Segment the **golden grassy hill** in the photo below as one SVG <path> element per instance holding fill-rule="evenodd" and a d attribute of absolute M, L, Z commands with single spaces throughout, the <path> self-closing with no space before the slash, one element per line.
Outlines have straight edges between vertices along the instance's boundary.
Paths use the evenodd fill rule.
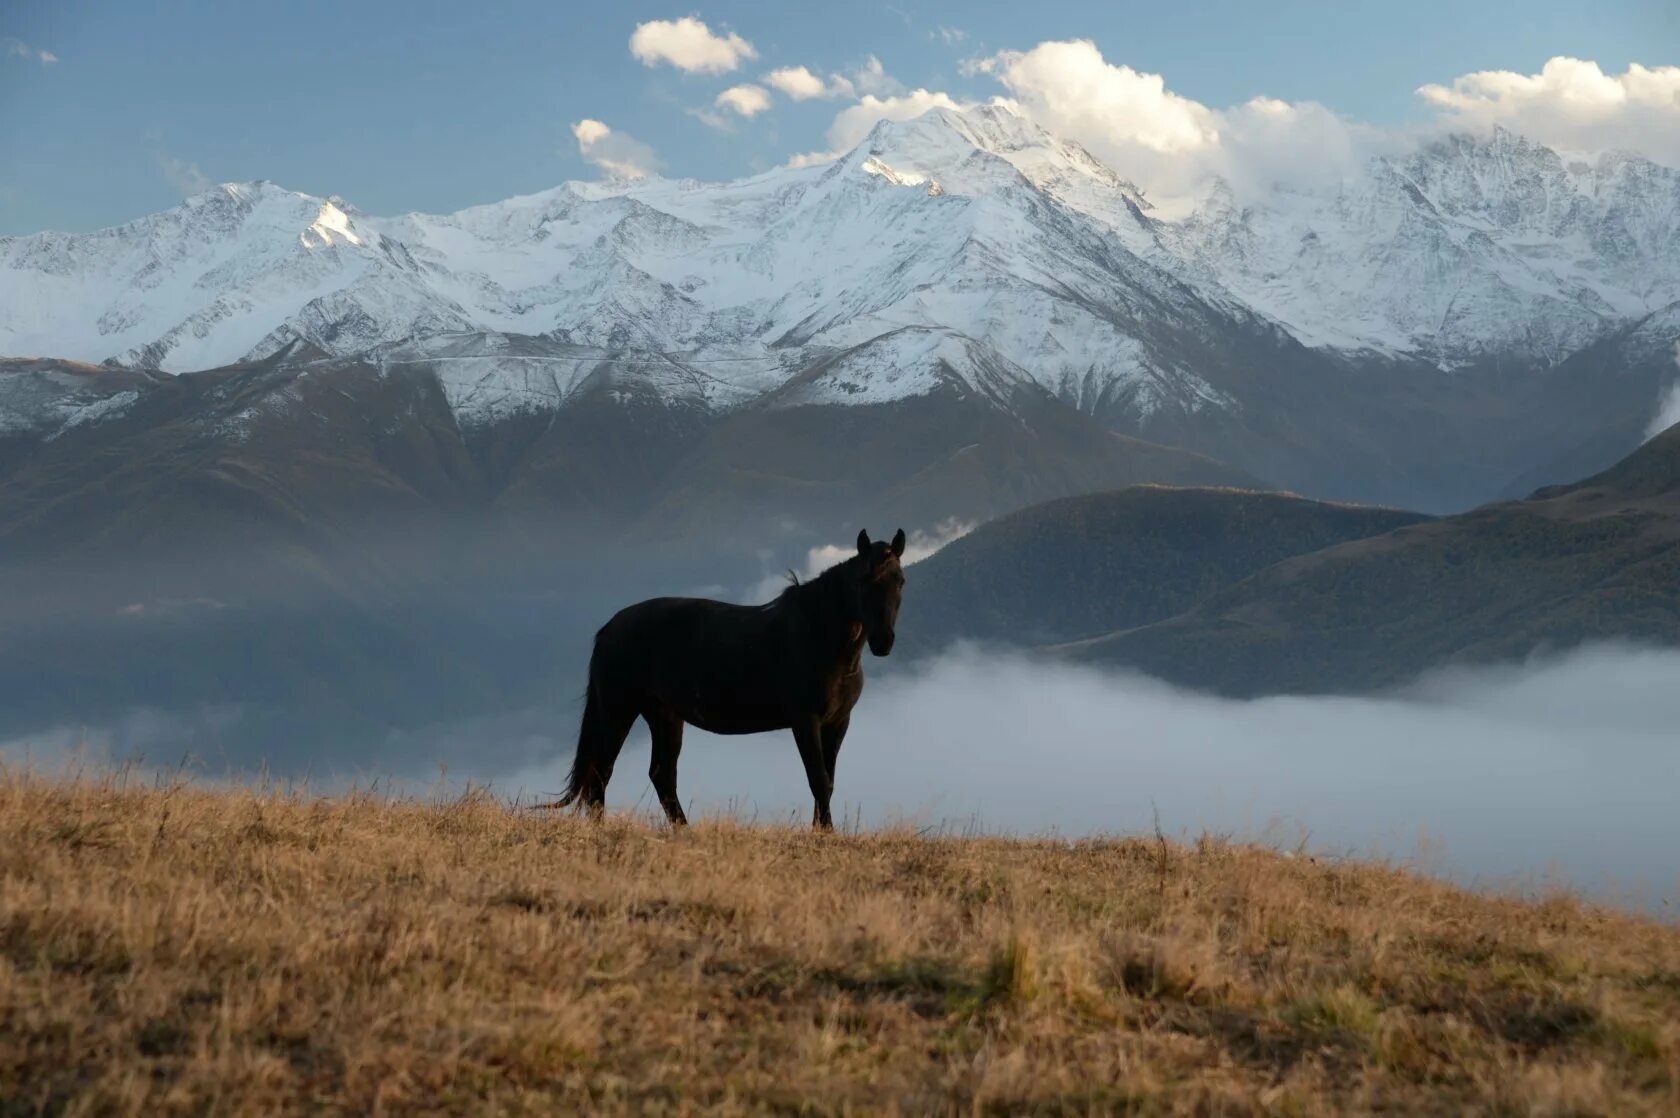
<path fill-rule="evenodd" d="M 1188 847 L 1144 838 L 1079 843 L 921 837 L 908 832 L 826 836 L 709 822 L 677 835 L 625 818 L 597 825 L 518 812 L 487 796 L 444 804 L 121 786 L 122 780 L 58 782 L 0 772 L 0 1114 L 61 1113 L 1074 1113 L 1675 1113 L 1680 1110 L 1680 930 L 1559 897 L 1536 903 L 1479 896 L 1382 866 L 1317 862 L 1209 840 Z"/>

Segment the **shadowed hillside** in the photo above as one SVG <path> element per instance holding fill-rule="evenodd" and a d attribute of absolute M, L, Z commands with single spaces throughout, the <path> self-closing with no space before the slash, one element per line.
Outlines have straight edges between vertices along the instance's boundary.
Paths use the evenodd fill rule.
<path fill-rule="evenodd" d="M 0 1093 L 7 1113 L 1115 1113 L 1672 1113 L 1680 1055 L 1680 935 L 1671 927 L 1553 896 L 1537 903 L 1475 895 L 1389 867 L 1288 856 L 1223 841 L 928 839 L 905 831 L 831 836 L 710 822 L 676 835 L 617 816 L 600 825 L 512 811 L 487 795 L 429 805 L 363 796 L 335 800 L 98 782 L 56 783 L 0 772 Z"/>
<path fill-rule="evenodd" d="M 925 652 L 962 638 L 1030 645 L 1075 640 L 1171 617 L 1209 595 L 1281 559 L 1427 520 L 1422 514 L 1392 509 L 1331 504 L 1283 494 L 1240 490 L 1136 486 L 1120 490 L 1046 502 L 987 523 L 913 568 L 914 590 L 906 597 L 904 637 L 910 648 Z"/>
<path fill-rule="evenodd" d="M 1544 488 L 1527 500 L 1498 504 L 1284 561 L 1170 619 L 1071 646 L 1070 653 L 1091 661 L 1137 667 L 1178 682 L 1239 693 L 1360 689 L 1398 683 L 1440 664 L 1506 660 L 1595 640 L 1622 639 L 1663 644 L 1680 644 L 1680 426 L 1659 436 L 1609 470 L 1574 485 Z"/>
<path fill-rule="evenodd" d="M 558 405 L 524 379 L 530 408 L 501 402 L 480 382 L 469 396 L 455 377 L 483 353 L 333 359 L 300 344 L 267 360 L 177 376 L 54 361 L 0 359 L 0 741 L 115 721 L 144 710 L 200 722 L 203 711 L 241 712 L 239 728 L 177 734 L 163 747 L 225 757 L 237 768 L 286 759 L 326 760 L 441 724 L 540 707 L 551 720 L 570 721 L 591 634 L 622 604 L 665 593 L 727 593 L 860 526 L 926 528 L 949 516 L 981 520 L 1048 497 L 1137 482 L 1260 484 L 1246 474 L 1199 455 L 1118 435 L 1032 384 L 1005 386 L 984 399 L 951 388 L 873 406 L 757 406 L 716 413 L 654 391 L 635 362 L 542 339 L 505 337 L 492 359 L 541 370 L 565 357 L 600 363 Z"/>

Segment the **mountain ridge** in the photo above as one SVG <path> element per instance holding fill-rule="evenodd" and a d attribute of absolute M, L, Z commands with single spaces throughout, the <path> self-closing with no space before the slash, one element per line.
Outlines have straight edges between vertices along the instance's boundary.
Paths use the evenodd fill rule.
<path fill-rule="evenodd" d="M 266 182 L 227 185 L 109 231 L 0 239 L 0 349 L 175 372 L 271 359 L 365 360 L 379 372 L 424 364 L 438 373 L 457 426 L 476 429 L 552 414 L 586 386 L 721 416 L 764 405 L 880 406 L 950 386 L 1008 409 L 1002 382 L 1029 383 L 1120 434 L 1224 460 L 1253 477 L 1322 497 L 1451 509 L 1481 502 L 1521 478 L 1546 475 L 1560 450 L 1613 427 L 1597 457 L 1629 450 L 1626 414 L 1652 407 L 1673 368 L 1637 354 L 1605 376 L 1577 358 L 1680 298 L 1680 173 L 1625 154 L 1578 160 L 1509 134 L 1443 140 L 1408 155 L 1377 158 L 1345 183 L 1242 200 L 1216 186 L 1190 214 L 1168 219 L 1116 170 L 999 104 L 881 123 L 834 163 L 780 169 L 724 184 L 662 179 L 573 184 L 443 215 L 368 216 L 344 199 L 297 194 Z M 70 410 L 32 408 L 34 427 Z"/>
<path fill-rule="evenodd" d="M 1516 265 L 1511 248 L 1489 240 L 1505 230 L 1530 237 L 1518 250 L 1548 266 L 1571 239 L 1598 252 L 1597 281 L 1574 293 L 1600 315 L 1621 321 L 1680 298 L 1680 269 L 1664 263 L 1680 236 L 1680 173 L 1624 152 L 1582 161 L 1497 128 L 1489 139 L 1452 134 L 1404 156 L 1375 156 L 1360 174 L 1328 188 L 1283 190 L 1240 204 L 1218 186 L 1181 221 L 1164 220 L 1130 182 L 1077 145 L 1057 138 L 1004 107 L 989 104 L 964 111 L 939 108 L 905 122 L 880 121 L 855 148 L 829 164 L 787 168 L 721 184 L 652 178 L 604 183 L 572 183 L 447 214 L 366 215 L 341 198 L 288 191 L 266 180 L 225 184 L 189 198 L 173 209 L 95 232 L 0 238 L 0 271 L 66 279 L 89 260 L 107 267 L 138 240 L 147 253 L 128 280 L 135 291 L 158 291 L 175 265 L 209 265 L 193 276 L 203 288 L 236 287 L 255 269 L 282 267 L 300 282 L 342 272 L 331 292 L 305 286 L 281 320 L 194 348 L 170 337 L 178 326 L 213 333 L 221 321 L 204 321 L 118 296 L 96 314 L 73 308 L 111 342 L 25 330 L 0 318 L 0 342 L 12 356 L 31 345 L 37 354 L 189 371 L 256 357 L 274 330 L 322 295 L 368 295 L 368 272 L 378 272 L 394 322 L 404 317 L 406 284 L 426 284 L 426 311 L 384 343 L 446 327 L 535 334 L 529 307 L 499 299 L 503 293 L 551 297 L 550 330 L 579 309 L 549 289 L 563 263 L 592 272 L 612 262 L 631 266 L 612 279 L 626 294 L 648 295 L 647 278 L 674 289 L 679 306 L 718 276 L 685 290 L 681 274 L 637 275 L 625 248 L 724 258 L 748 274 L 763 266 L 786 230 L 770 219 L 840 192 L 843 204 L 867 207 L 871 196 L 909 194 L 911 206 L 971 207 L 1013 189 L 1029 189 L 1086 225 L 1073 240 L 1119 233 L 1133 266 L 1170 260 L 1177 277 L 1211 299 L 1254 309 L 1314 346 L 1325 331 L 1297 322 L 1251 288 L 1249 266 L 1322 269 L 1324 263 L 1281 251 L 1247 260 L 1265 239 L 1300 233 L 1317 250 L 1337 221 L 1351 246 L 1369 248 L 1374 235 L 1416 233 L 1472 265 Z M 1402 344 L 1378 331 L 1345 346 L 1441 355 L 1451 344 Z M 237 235 L 247 243 L 242 255 L 192 254 L 182 247 Z M 1640 292 L 1616 289 L 1605 277 L 1631 263 L 1647 270 Z M 684 331 L 680 321 L 658 324 L 664 349 Z M 549 258 L 517 251 L 535 244 L 567 250 Z M 137 329 L 147 309 L 166 318 L 148 332 Z M 230 303 L 220 306 L 224 318 L 261 308 Z M 346 356 L 363 339 L 350 335 L 332 352 Z M 1368 285 L 1344 293 L 1369 303 Z M 1404 227 L 1414 217 L 1432 222 L 1426 230 Z M 1595 279 L 1585 271 L 1553 281 Z M 749 283 L 730 295 L 755 297 Z M 950 319 L 922 324 L 960 328 Z"/>

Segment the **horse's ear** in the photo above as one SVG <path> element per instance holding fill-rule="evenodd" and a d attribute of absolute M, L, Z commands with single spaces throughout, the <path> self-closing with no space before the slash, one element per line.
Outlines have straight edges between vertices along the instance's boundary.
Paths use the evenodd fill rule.
<path fill-rule="evenodd" d="M 857 539 L 857 549 L 860 554 L 866 554 L 872 545 L 866 529 L 860 529 Z"/>
<path fill-rule="evenodd" d="M 902 528 L 896 532 L 891 542 L 891 549 L 894 555 L 901 558 L 904 553 L 906 545 L 906 535 Z"/>

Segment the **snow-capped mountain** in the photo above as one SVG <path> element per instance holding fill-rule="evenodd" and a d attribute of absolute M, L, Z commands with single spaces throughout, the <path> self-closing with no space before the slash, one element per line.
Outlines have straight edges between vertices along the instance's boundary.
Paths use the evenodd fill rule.
<path fill-rule="evenodd" d="M 1451 136 L 1403 158 L 1376 158 L 1361 178 L 1317 191 L 1277 191 L 1258 204 L 1239 205 L 1226 184 L 1216 183 L 1188 219 L 1159 225 L 1164 240 L 1205 277 L 1210 277 L 1311 345 L 1420 355 L 1446 368 L 1504 356 L 1556 362 L 1620 325 L 1680 299 L 1680 172 L 1625 153 L 1569 157 L 1499 128 L 1488 140 Z"/>
<path fill-rule="evenodd" d="M 942 391 L 1007 407 L 1021 389 L 1043 392 L 1117 430 L 1211 454 L 1284 484 L 1313 488 L 1350 453 L 1354 478 L 1335 495 L 1404 496 L 1367 487 L 1360 470 L 1408 469 L 1395 446 L 1357 456 L 1376 439 L 1408 440 L 1397 413 L 1477 414 L 1514 391 L 1458 374 L 1472 365 L 1543 372 L 1680 301 L 1680 173 L 1628 154 L 1564 155 L 1510 134 L 1448 138 L 1406 156 L 1375 159 L 1358 176 L 1330 187 L 1240 197 L 1219 181 L 1168 219 L 1116 170 L 999 104 L 881 124 L 840 160 L 718 184 L 676 179 L 577 184 L 449 214 L 372 218 L 342 199 L 297 194 L 268 183 L 228 184 L 116 229 L 0 239 L 0 351 L 178 373 L 251 361 L 355 359 L 377 374 L 426 368 L 464 431 L 554 411 L 588 390 L 721 415 L 749 406 L 883 405 Z M 0 385 L 4 423 L 38 430 L 87 411 L 42 402 L 36 382 L 26 410 L 19 381 Z M 1516 448 L 1485 464 L 1489 473 L 1533 465 L 1534 454 Z M 127 397 L 111 394 L 97 415 L 118 415 Z M 1456 451 L 1444 444 L 1416 449 L 1420 461 Z"/>
<path fill-rule="evenodd" d="M 1555 361 L 1617 324 L 1680 298 L 1680 173 L 1626 154 L 1571 158 L 1501 130 L 1486 141 L 1454 136 L 1401 159 L 1374 159 L 1363 176 L 1320 191 L 1278 191 L 1241 203 L 1217 181 L 1186 217 L 1161 220 L 1133 185 L 1078 146 L 1057 139 L 1002 105 L 883 124 L 839 162 L 720 184 L 662 180 L 577 184 L 451 214 L 369 218 L 339 198 L 319 199 L 264 183 L 228 184 L 125 226 L 84 235 L 46 234 L 0 240 L 0 354 L 55 356 L 185 372 L 265 356 L 298 339 L 340 356 L 401 340 L 479 331 L 543 336 L 601 349 L 680 352 L 711 369 L 710 403 L 730 405 L 774 389 L 813 359 L 912 326 L 952 330 L 978 341 L 1064 396 L 1135 395 L 1138 407 L 1159 406 L 1162 393 L 1219 402 L 1161 338 L 1174 328 L 1206 328 L 1206 313 L 1250 312 L 1274 322 L 1310 346 L 1419 355 L 1446 366 L 1508 351 Z"/>

